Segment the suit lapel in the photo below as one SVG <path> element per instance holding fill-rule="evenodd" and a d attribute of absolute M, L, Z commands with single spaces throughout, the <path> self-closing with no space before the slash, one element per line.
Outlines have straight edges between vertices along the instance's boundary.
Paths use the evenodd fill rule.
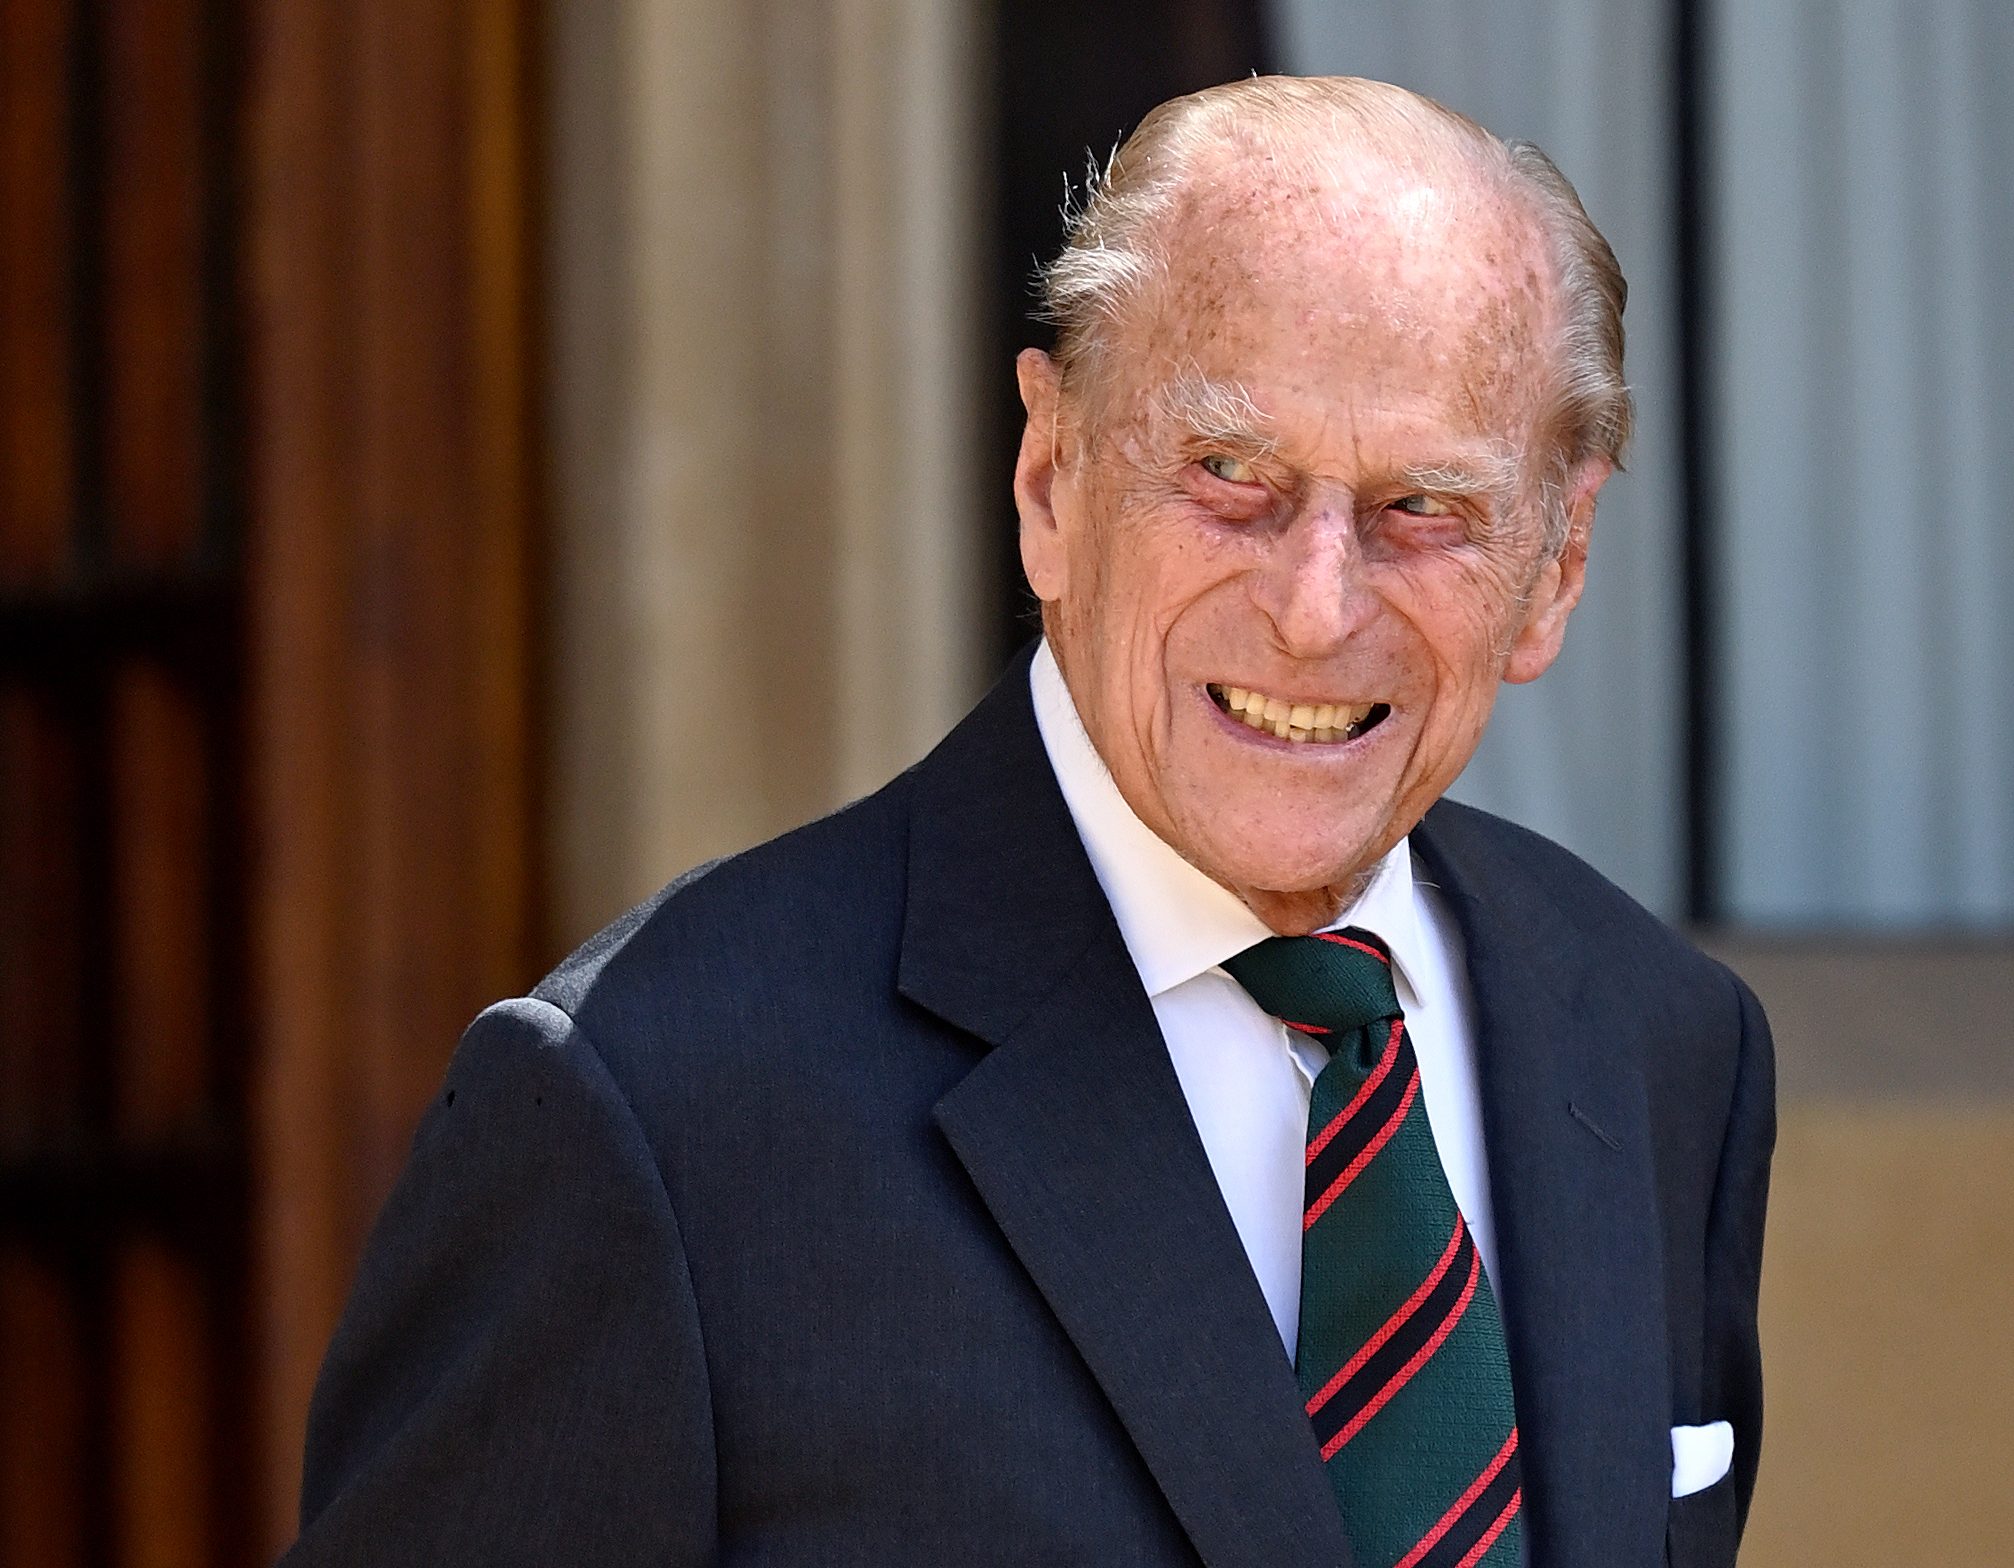
<path fill-rule="evenodd" d="M 905 995 L 993 1047 L 937 1105 L 936 1120 L 1006 1238 L 1083 1357 L 1204 1562 L 1212 1568 L 1336 1568 L 1351 1561 L 1340 1518 L 1316 1452 L 1293 1375 L 1192 1123 L 1150 1006 L 1068 816 L 1033 723 L 1024 657 L 980 708 L 922 767 L 914 815 L 900 985 Z"/>
<path fill-rule="evenodd" d="M 1597 985 L 1583 967 L 1587 944 L 1523 866 L 1512 867 L 1460 808 L 1437 807 L 1412 839 L 1463 931 L 1475 1007 L 1479 1067 L 1504 1308 L 1521 1429 L 1531 1561 L 1549 1568 L 1590 1568 L 1660 1560 L 1669 1466 L 1669 1373 L 1653 1154 L 1643 1089 L 1624 1017 L 1602 1018 Z"/>

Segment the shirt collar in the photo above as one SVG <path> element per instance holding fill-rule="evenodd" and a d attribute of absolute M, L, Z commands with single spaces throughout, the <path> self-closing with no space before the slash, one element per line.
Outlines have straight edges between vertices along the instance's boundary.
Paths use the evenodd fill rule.
<path fill-rule="evenodd" d="M 1082 723 L 1046 639 L 1032 660 L 1030 681 L 1038 729 L 1072 818 L 1147 994 L 1152 998 L 1201 974 L 1273 934 L 1240 900 L 1187 861 L 1140 820 L 1118 789 Z M 1414 1007 L 1419 995 L 1412 976 L 1424 957 L 1409 845 L 1404 838 L 1381 859 L 1363 893 L 1328 928 L 1356 925 L 1376 933 L 1391 949 L 1401 1006 Z"/>

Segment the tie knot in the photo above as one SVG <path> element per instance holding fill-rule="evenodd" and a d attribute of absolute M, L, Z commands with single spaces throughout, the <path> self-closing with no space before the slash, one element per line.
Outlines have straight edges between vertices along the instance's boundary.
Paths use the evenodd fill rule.
<path fill-rule="evenodd" d="M 1355 927 L 1303 937 L 1266 939 L 1225 962 L 1225 967 L 1263 1009 L 1293 1026 L 1302 1026 L 1323 1034 L 1350 1034 L 1378 1021 L 1402 1017 L 1386 948 L 1373 934 Z"/>

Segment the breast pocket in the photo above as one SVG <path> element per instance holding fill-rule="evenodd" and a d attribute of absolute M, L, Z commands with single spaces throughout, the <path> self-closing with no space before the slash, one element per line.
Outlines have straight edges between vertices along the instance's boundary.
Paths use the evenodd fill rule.
<path fill-rule="evenodd" d="M 1732 1476 L 1726 1476 L 1705 1489 L 1669 1502 L 1666 1561 L 1669 1568 L 1734 1568 L 1738 1543 L 1736 1500 Z"/>

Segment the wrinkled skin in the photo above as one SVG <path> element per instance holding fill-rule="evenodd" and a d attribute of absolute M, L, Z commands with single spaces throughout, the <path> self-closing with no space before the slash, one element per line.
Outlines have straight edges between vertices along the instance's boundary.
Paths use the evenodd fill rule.
<path fill-rule="evenodd" d="M 1026 350 L 1017 366 L 1028 418 L 1016 479 L 1023 561 L 1076 707 L 1128 804 L 1154 832 L 1284 935 L 1324 926 L 1469 762 L 1502 681 L 1531 681 L 1551 665 L 1583 583 L 1587 535 L 1608 463 L 1593 460 L 1565 477 L 1570 530 L 1563 549 L 1547 550 L 1537 498 L 1538 419 L 1551 317 L 1551 269 L 1529 213 L 1459 170 L 1430 174 L 1352 158 L 1350 176 L 1286 179 L 1264 159 L 1225 154 L 1168 219 L 1169 270 L 1108 337 L 1094 385 L 1065 385 L 1047 355 Z M 1295 745 L 1244 728 L 1212 703 L 1207 683 L 1247 687 L 1295 701 L 1389 703 L 1390 715 L 1348 743 Z M 1263 418 L 1262 441 L 1206 439 L 1162 408 L 1162 391 L 1185 373 L 1239 386 Z M 1419 473 L 1519 452 L 1515 486 L 1470 495 Z"/>

